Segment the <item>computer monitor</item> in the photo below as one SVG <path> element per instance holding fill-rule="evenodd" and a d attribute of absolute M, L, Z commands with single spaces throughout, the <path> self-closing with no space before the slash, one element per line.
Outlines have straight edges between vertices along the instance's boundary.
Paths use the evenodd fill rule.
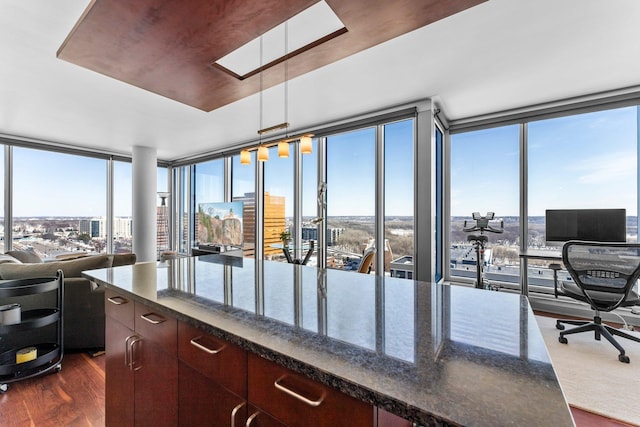
<path fill-rule="evenodd" d="M 545 225 L 546 241 L 549 246 L 556 246 L 570 240 L 575 240 L 605 242 L 626 242 L 626 209 L 550 209 L 545 212 Z"/>

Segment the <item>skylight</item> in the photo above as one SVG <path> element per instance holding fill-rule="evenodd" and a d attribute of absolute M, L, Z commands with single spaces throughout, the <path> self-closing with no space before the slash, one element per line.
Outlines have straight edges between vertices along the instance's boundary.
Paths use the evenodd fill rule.
<path fill-rule="evenodd" d="M 214 62 L 214 66 L 232 74 L 237 78 L 244 79 L 260 71 L 261 67 L 264 69 L 283 61 L 287 52 L 291 55 L 296 54 L 347 31 L 345 26 L 325 1 L 322 0 L 288 20 L 286 43 L 288 47 L 285 52 L 285 22 L 279 25 L 263 34 L 262 62 L 260 52 L 260 37 L 253 40 Z"/>

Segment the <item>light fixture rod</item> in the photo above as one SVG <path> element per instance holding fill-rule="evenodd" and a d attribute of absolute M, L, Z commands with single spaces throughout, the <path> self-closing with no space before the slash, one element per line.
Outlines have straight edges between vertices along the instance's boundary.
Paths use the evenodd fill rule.
<path fill-rule="evenodd" d="M 273 131 L 281 129 L 285 129 L 289 127 L 290 124 L 288 122 L 284 122 L 284 123 L 279 124 L 266 128 L 265 128 L 258 130 L 258 134 L 260 135 Z"/>

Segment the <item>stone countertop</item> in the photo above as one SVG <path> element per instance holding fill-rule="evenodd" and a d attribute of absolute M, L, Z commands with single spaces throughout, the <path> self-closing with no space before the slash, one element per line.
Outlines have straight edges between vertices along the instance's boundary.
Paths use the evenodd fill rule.
<path fill-rule="evenodd" d="M 259 355 L 362 400 L 422 425 L 513 426 L 574 426 L 573 421 L 533 314 L 526 297 L 503 292 L 493 292 L 459 286 L 433 285 L 428 283 L 266 261 L 257 265 L 253 259 L 214 255 L 208 255 L 83 272 L 84 276 L 240 346 Z"/>

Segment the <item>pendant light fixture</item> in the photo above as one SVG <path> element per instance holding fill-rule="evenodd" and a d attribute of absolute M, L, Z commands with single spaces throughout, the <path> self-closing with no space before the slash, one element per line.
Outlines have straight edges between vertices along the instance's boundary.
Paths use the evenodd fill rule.
<path fill-rule="evenodd" d="M 243 149 L 245 150 L 241 150 L 240 155 L 240 164 L 243 165 L 249 165 L 251 162 L 251 156 L 249 150 Z"/>
<path fill-rule="evenodd" d="M 264 162 L 269 160 L 269 151 L 267 147 L 261 145 L 258 149 L 258 161 L 260 161 Z"/>
<path fill-rule="evenodd" d="M 283 158 L 288 158 L 289 156 L 289 143 L 285 141 L 280 141 L 278 144 L 278 157 Z"/>
<path fill-rule="evenodd" d="M 260 37 L 260 85 L 259 102 L 260 130 L 258 130 L 259 138 L 257 149 L 257 160 L 262 162 L 269 161 L 269 151 L 268 147 L 274 145 L 274 142 L 263 146 L 262 139 L 262 135 L 271 131 L 285 129 L 285 137 L 277 142 L 277 148 L 278 158 L 289 158 L 289 143 L 298 139 L 300 150 L 302 154 L 312 154 L 312 138 L 313 134 L 307 134 L 300 137 L 296 137 L 290 138 L 288 132 L 289 125 L 288 120 L 288 22 L 285 21 L 284 36 L 285 40 L 284 63 L 284 122 L 267 128 L 263 128 L 263 73 L 262 69 L 263 55 L 263 36 Z M 250 149 L 243 149 L 240 154 L 240 164 L 247 165 L 251 163 Z"/>
<path fill-rule="evenodd" d="M 311 136 L 307 135 L 300 137 L 300 149 L 302 154 L 311 154 L 312 152 L 312 140 Z"/>

